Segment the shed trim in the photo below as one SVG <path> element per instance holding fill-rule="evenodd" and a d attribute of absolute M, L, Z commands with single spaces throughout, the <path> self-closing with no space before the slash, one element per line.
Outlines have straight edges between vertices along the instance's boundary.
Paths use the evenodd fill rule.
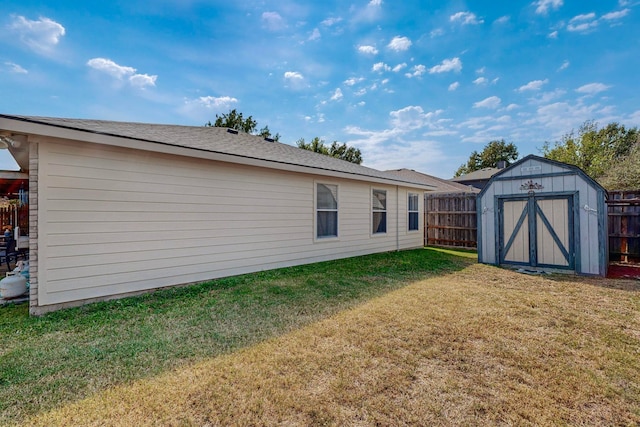
<path fill-rule="evenodd" d="M 500 179 L 503 174 L 508 171 L 529 160 L 535 160 L 547 163 L 558 167 L 570 169 L 590 183 L 600 191 L 606 193 L 606 190 L 596 181 L 588 175 L 580 168 L 576 166 L 560 162 L 531 154 L 517 161 L 505 169 L 501 170 L 491 177 L 486 186 L 482 189 L 478 195 L 480 199 L 493 182 L 499 180 L 516 180 L 521 178 L 513 177 L 504 177 Z M 532 175 L 526 175 L 527 178 L 534 176 Z"/>

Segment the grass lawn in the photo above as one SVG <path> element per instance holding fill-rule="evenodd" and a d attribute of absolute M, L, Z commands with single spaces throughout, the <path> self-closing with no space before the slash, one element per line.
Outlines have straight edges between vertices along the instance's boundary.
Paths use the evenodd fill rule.
<path fill-rule="evenodd" d="M 376 255 L 236 277 L 150 295 L 58 312 L 39 318 L 28 318 L 25 306 L 0 308 L 0 424 L 51 425 L 374 425 L 635 425 L 640 423 L 640 282 L 559 276 L 530 276 L 474 263 L 473 254 L 428 249 Z"/>

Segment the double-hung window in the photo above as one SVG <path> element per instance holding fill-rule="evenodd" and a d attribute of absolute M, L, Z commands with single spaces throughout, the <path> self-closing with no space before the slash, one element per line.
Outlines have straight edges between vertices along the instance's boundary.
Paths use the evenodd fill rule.
<path fill-rule="evenodd" d="M 322 184 L 318 183 L 316 186 L 316 238 L 338 237 L 338 185 Z"/>
<path fill-rule="evenodd" d="M 419 230 L 419 209 L 418 204 L 419 198 L 418 194 L 414 193 L 408 193 L 408 230 L 411 231 Z"/>
<path fill-rule="evenodd" d="M 372 189 L 372 233 L 374 234 L 387 233 L 387 192 L 383 190 Z"/>

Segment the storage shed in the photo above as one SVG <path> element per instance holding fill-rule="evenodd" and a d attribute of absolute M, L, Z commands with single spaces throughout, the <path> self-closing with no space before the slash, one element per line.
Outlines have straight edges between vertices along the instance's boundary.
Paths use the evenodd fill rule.
<path fill-rule="evenodd" d="M 606 276 L 608 262 L 606 190 L 577 167 L 533 155 L 529 155 L 493 176 L 487 185 L 478 195 L 478 261 L 487 264 L 520 266 L 528 270 L 561 271 L 585 275 Z"/>

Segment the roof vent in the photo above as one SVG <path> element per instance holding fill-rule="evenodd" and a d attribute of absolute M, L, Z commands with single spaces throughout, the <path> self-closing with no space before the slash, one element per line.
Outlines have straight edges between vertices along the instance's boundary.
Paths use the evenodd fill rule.
<path fill-rule="evenodd" d="M 235 134 L 237 135 L 239 133 L 238 130 L 233 129 L 229 128 L 227 130 L 228 133 Z"/>
<path fill-rule="evenodd" d="M 264 140 L 268 142 L 275 142 L 275 139 L 269 137 L 265 137 Z"/>

